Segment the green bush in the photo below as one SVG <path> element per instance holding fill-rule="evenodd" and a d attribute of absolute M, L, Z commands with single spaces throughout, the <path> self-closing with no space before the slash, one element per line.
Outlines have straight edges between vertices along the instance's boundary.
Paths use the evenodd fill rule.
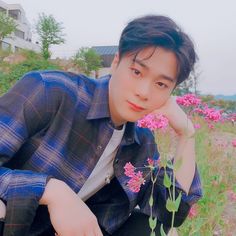
<path fill-rule="evenodd" d="M 26 57 L 27 60 L 43 60 L 43 58 L 41 54 L 36 52 L 32 50 L 24 49 L 20 49 L 19 53 L 25 57 Z"/>
<path fill-rule="evenodd" d="M 17 80 L 18 80 L 26 73 L 30 71 L 44 70 L 48 70 L 59 69 L 61 68 L 57 65 L 45 60 L 41 59 L 40 60 L 36 59 L 27 59 L 27 60 L 18 64 L 11 65 L 9 70 L 10 72 L 6 74 L 2 73 L 0 75 L 0 94 L 2 94 L 9 90 L 9 88 L 13 86 Z"/>

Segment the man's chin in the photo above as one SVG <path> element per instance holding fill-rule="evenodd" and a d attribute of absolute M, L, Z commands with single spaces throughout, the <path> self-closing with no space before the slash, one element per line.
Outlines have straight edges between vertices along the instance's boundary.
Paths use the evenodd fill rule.
<path fill-rule="evenodd" d="M 141 119 L 142 119 L 144 115 L 142 116 L 131 116 L 127 117 L 126 115 L 126 118 L 127 122 L 136 122 Z"/>

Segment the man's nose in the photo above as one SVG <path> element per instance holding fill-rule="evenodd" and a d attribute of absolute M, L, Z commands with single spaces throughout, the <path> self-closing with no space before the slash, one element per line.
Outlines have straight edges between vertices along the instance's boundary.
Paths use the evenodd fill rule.
<path fill-rule="evenodd" d="M 149 82 L 147 80 L 141 79 L 143 80 L 139 80 L 139 81 L 136 85 L 136 91 L 135 89 L 136 97 L 137 95 L 140 99 L 144 100 L 147 100 L 150 95 L 150 90 L 151 86 Z"/>

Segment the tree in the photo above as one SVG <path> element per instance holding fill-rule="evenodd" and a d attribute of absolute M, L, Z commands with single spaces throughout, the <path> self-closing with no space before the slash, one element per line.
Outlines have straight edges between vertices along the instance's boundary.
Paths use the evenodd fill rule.
<path fill-rule="evenodd" d="M 78 50 L 73 59 L 74 63 L 79 67 L 81 71 L 87 75 L 90 75 L 92 71 L 93 71 L 97 72 L 101 67 L 101 63 L 102 59 L 101 58 L 92 48 L 83 47 Z"/>
<path fill-rule="evenodd" d="M 49 49 L 51 45 L 58 45 L 65 42 L 64 36 L 65 36 L 62 31 L 63 29 L 62 23 L 56 21 L 54 17 L 51 15 L 46 15 L 44 13 L 40 14 L 39 13 L 39 18 L 36 24 L 36 30 L 38 34 L 40 39 L 39 40 L 41 44 L 41 48 L 43 57 L 47 60 L 51 55 Z"/>
<path fill-rule="evenodd" d="M 0 11 L 0 41 L 4 40 L 2 39 L 9 35 L 16 30 L 17 25 L 14 20 L 14 19 L 6 15 L 6 13 Z"/>
<path fill-rule="evenodd" d="M 198 82 L 199 77 L 201 73 L 198 68 L 199 67 L 195 67 L 195 69 L 190 73 L 189 77 L 175 88 L 174 93 L 174 94 L 178 96 L 190 93 L 194 93 L 195 95 L 199 94 L 199 91 L 197 90 Z"/>

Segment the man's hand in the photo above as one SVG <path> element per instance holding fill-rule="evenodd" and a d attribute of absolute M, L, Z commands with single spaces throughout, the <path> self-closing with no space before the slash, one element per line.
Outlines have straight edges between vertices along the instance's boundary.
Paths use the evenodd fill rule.
<path fill-rule="evenodd" d="M 6 207 L 4 203 L 0 200 L 0 219 L 3 218 L 5 218 L 6 212 Z"/>
<path fill-rule="evenodd" d="M 168 118 L 170 126 L 173 128 L 178 135 L 183 136 L 189 137 L 193 136 L 195 132 L 194 127 L 191 121 L 188 117 L 187 115 L 180 107 L 176 102 L 176 101 L 175 97 L 171 96 L 166 102 L 163 106 L 158 109 L 154 111 L 154 113 L 166 115 L 165 116 Z"/>
<path fill-rule="evenodd" d="M 59 236 L 103 236 L 99 226 L 96 218 L 94 214 L 90 210 L 84 202 L 80 199 L 78 195 L 71 190 L 68 185 L 61 181 L 54 179 L 50 179 L 46 186 L 43 196 L 40 200 L 40 204 L 48 206 L 51 222 L 55 230 Z"/>

